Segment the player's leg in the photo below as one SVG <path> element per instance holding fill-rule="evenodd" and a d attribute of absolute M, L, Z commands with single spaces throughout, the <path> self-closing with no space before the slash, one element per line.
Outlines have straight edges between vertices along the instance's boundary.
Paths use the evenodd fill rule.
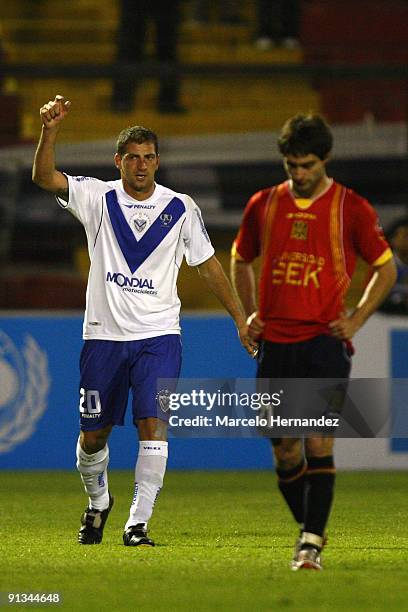
<path fill-rule="evenodd" d="M 120 7 L 119 28 L 116 37 L 116 60 L 118 64 L 126 64 L 139 62 L 146 56 L 145 49 L 145 44 L 149 15 L 149 10 L 143 2 L 134 2 L 134 0 L 121 0 Z M 112 110 L 119 112 L 127 112 L 131 111 L 133 107 L 134 97 L 138 84 L 138 79 L 136 74 L 132 75 L 123 75 L 119 74 L 113 79 L 112 96 Z"/>
<path fill-rule="evenodd" d="M 135 492 L 128 519 L 125 528 L 140 523 L 147 524 L 152 515 L 155 503 L 162 487 L 166 468 L 168 454 L 167 431 L 167 422 L 154 417 L 137 420 L 139 439 L 139 450 L 137 462 L 135 468 Z"/>
<path fill-rule="evenodd" d="M 128 375 L 126 371 L 126 352 L 123 347 L 124 343 L 94 340 L 85 342 L 81 355 L 80 364 L 81 375 L 80 382 L 80 417 L 81 431 L 77 445 L 77 467 L 88 498 L 88 505 L 81 518 L 81 526 L 78 536 L 79 544 L 96 544 L 102 541 L 104 526 L 113 504 L 113 499 L 109 492 L 107 471 L 109 460 L 108 438 L 114 424 L 122 425 L 128 392 Z"/>
<path fill-rule="evenodd" d="M 311 533 L 323 538 L 324 531 L 328 520 L 333 499 L 336 472 L 333 455 L 334 445 L 334 439 L 331 437 L 321 437 L 317 436 L 309 438 L 305 441 L 306 454 L 308 463 L 307 475 L 308 483 L 308 490 L 307 507 L 305 513 L 304 535 L 307 540 L 306 534 Z"/>
<path fill-rule="evenodd" d="M 109 460 L 109 451 L 107 443 L 108 438 L 113 425 L 109 425 L 102 429 L 94 431 L 81 431 L 77 444 L 76 454 L 77 456 L 77 467 L 80 473 L 85 490 L 89 498 L 89 507 L 98 510 L 103 510 L 108 507 L 109 503 L 107 468 Z"/>
<path fill-rule="evenodd" d="M 137 426 L 139 435 L 139 451 L 135 469 L 135 483 L 134 494 L 123 538 L 126 546 L 153 545 L 152 541 L 147 535 L 147 526 L 153 512 L 154 506 L 163 484 L 168 455 L 167 432 L 168 414 L 162 410 L 157 400 L 158 391 L 157 384 L 158 379 L 171 379 L 175 381 L 179 375 L 181 364 L 181 343 L 179 335 L 169 335 L 143 341 L 143 350 L 137 357 L 131 372 L 134 421 Z"/>
<path fill-rule="evenodd" d="M 331 508 L 333 499 L 335 479 L 335 469 L 333 457 L 333 438 L 329 437 L 316 436 L 304 440 L 308 466 L 306 474 L 307 481 L 306 488 L 307 494 L 305 500 L 304 525 L 297 551 L 292 563 L 292 569 L 296 570 L 301 569 L 321 569 L 321 561 L 320 554 L 326 540 L 325 531 Z"/>
<path fill-rule="evenodd" d="M 279 489 L 295 519 L 301 528 L 303 523 L 306 474 L 307 465 L 305 460 L 302 441 L 297 438 L 271 438 Z M 261 345 L 258 358 L 258 364 L 257 377 L 259 390 L 270 390 L 270 380 L 283 379 L 290 377 L 303 376 L 302 372 L 298 373 L 297 367 L 299 348 L 298 342 L 293 345 L 264 341 Z"/>
<path fill-rule="evenodd" d="M 307 480 L 306 476 L 307 466 L 303 451 L 303 441 L 299 439 L 285 438 L 272 439 L 278 484 L 279 489 L 299 527 L 299 534 L 296 540 L 292 562 L 292 568 L 297 561 L 298 555 L 301 548 L 302 535 L 304 530 L 304 525 L 306 490 Z"/>
<path fill-rule="evenodd" d="M 167 0 L 160 0 L 159 2 L 155 2 L 152 7 L 154 14 L 156 26 L 156 40 L 157 58 L 160 63 L 167 65 L 167 73 L 160 78 L 158 98 L 158 107 L 160 112 L 181 112 L 184 110 L 180 103 L 180 97 L 181 83 L 180 76 L 177 66 L 178 58 L 179 28 L 181 20 L 181 4 L 180 0 L 173 0 L 171 11 L 167 10 L 168 3 Z"/>
<path fill-rule="evenodd" d="M 305 439 L 305 452 L 308 466 L 306 476 L 304 526 L 298 560 L 292 567 L 296 569 L 304 568 L 321 569 L 320 554 L 325 542 L 325 531 L 333 501 L 335 484 L 335 468 L 333 452 L 334 446 L 334 439 L 330 436 L 316 435 Z M 304 362 L 309 364 L 308 377 L 340 379 L 346 381 L 350 372 L 351 362 L 346 348 L 343 343 L 330 336 L 319 336 L 305 344 Z M 337 409 L 341 409 L 342 400 L 336 395 L 335 402 Z"/>
<path fill-rule="evenodd" d="M 300 528 L 303 528 L 304 512 L 304 489 L 307 465 L 303 453 L 303 447 L 301 439 L 291 438 L 280 438 L 278 439 L 272 439 L 273 450 L 279 489 Z"/>
<path fill-rule="evenodd" d="M 109 425 L 103 429 L 90 432 L 81 432 L 77 445 L 77 468 L 89 500 L 88 505 L 81 518 L 81 527 L 78 534 L 78 543 L 83 544 L 99 544 L 102 540 L 104 527 L 114 501 L 109 491 L 107 470 L 109 459 L 109 452 L 107 440 L 113 426 Z"/>
<path fill-rule="evenodd" d="M 148 522 L 152 515 L 155 504 L 162 487 L 166 468 L 168 452 L 167 433 L 167 423 L 157 418 L 151 417 L 144 419 L 137 420 L 139 439 L 139 450 L 135 470 L 135 483 L 134 494 L 127 521 L 125 525 L 124 544 L 130 546 L 148 545 L 153 546 L 154 542 L 147 536 L 147 528 Z"/>

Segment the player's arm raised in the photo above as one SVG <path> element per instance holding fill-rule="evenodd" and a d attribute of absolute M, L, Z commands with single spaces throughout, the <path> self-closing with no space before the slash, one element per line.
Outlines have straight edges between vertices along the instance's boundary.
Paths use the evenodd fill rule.
<path fill-rule="evenodd" d="M 257 343 L 251 339 L 248 333 L 248 327 L 245 320 L 245 316 L 238 298 L 235 293 L 217 258 L 214 255 L 197 267 L 200 275 L 214 294 L 230 314 L 234 320 L 236 324 L 241 342 L 251 356 L 255 355 L 257 351 Z"/>
<path fill-rule="evenodd" d="M 55 167 L 55 145 L 58 132 L 62 122 L 69 111 L 70 103 L 63 96 L 57 95 L 55 99 L 42 106 L 40 110 L 40 115 L 42 123 L 42 131 L 34 158 L 32 177 L 34 183 L 46 190 L 56 194 L 63 199 L 68 201 L 68 181 L 64 174 L 58 171 Z"/>

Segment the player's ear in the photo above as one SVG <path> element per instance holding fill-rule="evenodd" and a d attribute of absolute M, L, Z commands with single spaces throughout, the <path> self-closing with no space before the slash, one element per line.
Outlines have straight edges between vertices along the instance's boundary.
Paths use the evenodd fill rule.
<path fill-rule="evenodd" d="M 115 153 L 114 157 L 114 161 L 116 168 L 120 169 L 121 165 L 121 161 L 122 157 L 121 156 L 119 153 Z"/>

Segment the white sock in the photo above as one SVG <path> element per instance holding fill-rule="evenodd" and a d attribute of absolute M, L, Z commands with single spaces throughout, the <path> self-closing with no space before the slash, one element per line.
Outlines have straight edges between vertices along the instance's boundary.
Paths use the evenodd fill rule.
<path fill-rule="evenodd" d="M 129 518 L 125 526 L 125 530 L 129 527 L 141 523 L 147 524 L 152 514 L 155 502 L 162 487 L 166 466 L 168 454 L 168 443 L 163 441 L 141 441 L 139 444 L 139 452 L 135 470 L 135 487 L 133 500 L 130 509 Z"/>
<path fill-rule="evenodd" d="M 109 451 L 107 443 L 102 450 L 92 454 L 88 454 L 82 449 L 78 440 L 76 452 L 77 458 L 77 462 L 76 466 L 80 473 L 85 490 L 89 497 L 89 507 L 98 510 L 103 510 L 107 508 L 109 504 L 108 483 L 107 468 L 109 460 Z"/>

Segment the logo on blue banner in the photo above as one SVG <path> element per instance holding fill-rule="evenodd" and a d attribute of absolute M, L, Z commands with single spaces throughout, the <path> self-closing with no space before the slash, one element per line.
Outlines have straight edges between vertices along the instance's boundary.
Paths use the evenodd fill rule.
<path fill-rule="evenodd" d="M 50 385 L 47 356 L 32 336 L 27 334 L 22 347 L 17 347 L 8 335 L 0 330 L 0 453 L 6 453 L 29 438 L 35 430 L 36 424 L 47 408 L 47 395 Z"/>

